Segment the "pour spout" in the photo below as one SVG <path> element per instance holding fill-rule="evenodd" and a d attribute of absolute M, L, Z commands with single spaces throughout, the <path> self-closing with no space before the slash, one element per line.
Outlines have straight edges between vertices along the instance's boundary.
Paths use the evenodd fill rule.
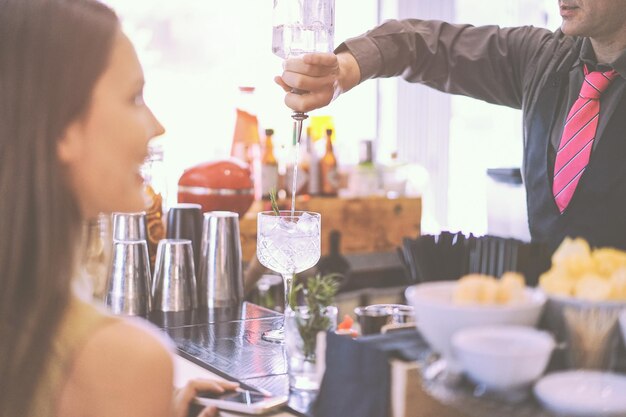
<path fill-rule="evenodd" d="M 308 114 L 307 114 L 303 112 L 295 112 L 291 115 L 294 120 L 294 136 L 293 138 L 294 142 L 293 144 L 295 145 L 300 143 L 302 132 L 302 121 L 308 118 Z"/>

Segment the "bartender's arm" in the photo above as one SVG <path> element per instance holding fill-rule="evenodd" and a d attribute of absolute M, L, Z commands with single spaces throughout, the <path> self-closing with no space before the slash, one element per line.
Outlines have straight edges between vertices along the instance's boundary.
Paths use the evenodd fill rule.
<path fill-rule="evenodd" d="M 497 26 L 483 26 L 459 25 L 438 21 L 410 19 L 388 21 L 361 36 L 347 40 L 337 48 L 336 54 L 310 54 L 285 61 L 283 74 L 275 80 L 286 92 L 285 103 L 294 110 L 308 111 L 328 105 L 339 94 L 349 90 L 361 82 L 371 78 L 401 76 L 409 82 L 421 83 L 445 92 L 463 95 L 515 108 L 521 108 L 524 94 L 536 57 L 552 36 L 551 32 L 545 29 L 532 27 L 501 28 Z M 307 90 L 310 94 L 298 95 L 290 92 L 292 88 Z"/>

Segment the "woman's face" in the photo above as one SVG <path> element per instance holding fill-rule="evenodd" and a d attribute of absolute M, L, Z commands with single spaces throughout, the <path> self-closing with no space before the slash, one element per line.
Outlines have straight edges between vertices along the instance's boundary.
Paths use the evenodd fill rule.
<path fill-rule="evenodd" d="M 144 102 L 142 94 L 144 82 L 143 72 L 132 44 L 122 32 L 118 31 L 113 44 L 109 63 L 93 89 L 89 108 L 83 116 L 69 125 L 58 145 L 59 158 L 66 168 L 71 186 L 78 200 L 83 217 L 90 218 L 101 212 L 121 211 L 126 212 L 142 211 L 144 207 L 143 186 L 140 167 L 147 155 L 147 145 L 150 139 L 163 133 L 164 129 Z"/>

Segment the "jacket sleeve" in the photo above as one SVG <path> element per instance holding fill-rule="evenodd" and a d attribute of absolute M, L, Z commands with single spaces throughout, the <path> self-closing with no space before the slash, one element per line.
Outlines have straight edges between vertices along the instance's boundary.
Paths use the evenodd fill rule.
<path fill-rule="evenodd" d="M 338 47 L 338 51 L 348 49 L 355 57 L 361 69 L 361 82 L 371 78 L 401 76 L 407 81 L 426 85 L 445 92 L 463 95 L 514 108 L 521 108 L 524 80 L 538 53 L 553 35 L 549 30 L 530 26 L 507 28 L 450 24 L 442 21 L 406 20 L 390 20 L 361 36 L 348 40 Z"/>

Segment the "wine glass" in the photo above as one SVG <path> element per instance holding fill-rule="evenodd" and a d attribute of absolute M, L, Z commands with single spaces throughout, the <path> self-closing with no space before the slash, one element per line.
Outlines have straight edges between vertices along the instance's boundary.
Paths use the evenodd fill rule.
<path fill-rule="evenodd" d="M 294 275 L 314 266 L 320 258 L 320 241 L 321 217 L 319 213 L 300 211 L 287 211 L 280 211 L 278 215 L 272 211 L 259 212 L 257 222 L 257 257 L 261 264 L 282 275 L 284 285 L 284 312 L 289 308 L 288 298 L 290 294 Z M 284 327 L 263 333 L 263 339 L 269 341 L 280 343 L 284 341 Z"/>

